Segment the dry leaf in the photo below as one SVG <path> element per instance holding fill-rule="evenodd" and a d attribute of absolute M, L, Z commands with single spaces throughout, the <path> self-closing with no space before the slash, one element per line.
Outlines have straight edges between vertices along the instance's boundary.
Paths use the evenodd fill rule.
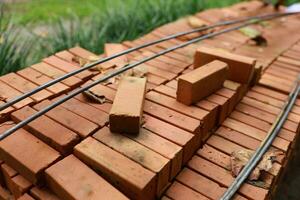
<path fill-rule="evenodd" d="M 207 26 L 207 23 L 197 17 L 193 16 L 191 16 L 187 18 L 188 24 L 193 28 L 199 28 L 205 26 Z"/>
<path fill-rule="evenodd" d="M 240 173 L 243 168 L 248 162 L 254 153 L 254 151 L 248 150 L 240 150 L 232 152 L 231 157 L 231 171 L 234 177 L 235 177 Z M 273 151 L 269 151 L 267 152 L 266 152 L 262 159 L 255 169 L 253 170 L 251 174 L 248 178 L 250 180 L 258 180 L 262 171 L 269 171 L 272 167 L 277 155 L 277 153 Z"/>
<path fill-rule="evenodd" d="M 95 62 L 100 59 L 102 58 L 98 56 L 89 56 L 88 59 L 82 58 L 78 56 L 74 56 L 72 59 L 72 61 L 78 63 L 80 67 L 83 67 L 87 65 L 88 64 Z M 102 72 L 102 67 L 99 65 L 96 66 L 89 69 L 91 71 L 98 71 Z"/>
<path fill-rule="evenodd" d="M 88 91 L 84 91 L 83 93 L 86 97 L 94 102 L 101 104 L 105 104 L 103 103 L 107 102 L 107 100 L 105 96 L 100 94 L 97 94 L 89 90 Z"/>

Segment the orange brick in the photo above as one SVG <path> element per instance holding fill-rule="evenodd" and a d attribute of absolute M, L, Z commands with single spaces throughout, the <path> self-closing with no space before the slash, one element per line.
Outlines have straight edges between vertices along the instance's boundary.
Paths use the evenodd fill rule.
<path fill-rule="evenodd" d="M 167 123 L 155 118 L 148 115 L 144 115 L 145 123 L 142 127 L 162 137 L 167 139 L 172 142 L 178 145 L 183 147 L 183 164 L 184 164 L 190 159 L 197 148 L 198 148 L 200 139 L 200 134 L 195 135 L 188 132 L 182 129 L 176 127 L 168 123 Z"/>
<path fill-rule="evenodd" d="M 53 165 L 46 170 L 46 176 L 47 182 L 49 186 L 60 198 L 65 200 L 80 199 L 88 199 L 92 200 L 105 199 L 127 199 L 124 195 L 117 190 L 111 185 L 82 162 L 72 155 L 71 155 Z"/>
<path fill-rule="evenodd" d="M 30 67 L 43 74 L 44 74 L 49 77 L 53 79 L 59 78 L 60 77 L 67 73 L 65 72 L 60 70 L 52 66 L 45 63 L 38 63 Z M 82 82 L 81 79 L 78 78 L 74 76 L 72 76 L 62 81 L 64 84 L 70 87 L 73 87 L 78 85 Z"/>
<path fill-rule="evenodd" d="M 38 85 L 40 85 L 39 86 L 51 81 L 52 79 L 45 75 L 41 73 L 30 67 L 29 67 L 27 68 L 26 68 L 17 72 L 17 74 L 30 81 Z M 66 91 L 67 90 L 69 90 L 69 87 L 61 83 L 57 83 L 47 88 L 47 90 L 51 92 L 55 95 L 59 94 Z"/>
<path fill-rule="evenodd" d="M 201 67 L 202 66 L 212 61 L 217 59 L 222 61 L 228 64 L 229 66 L 229 79 L 233 81 L 246 84 L 249 83 L 252 78 L 254 72 L 254 68 L 256 61 L 256 60 L 252 58 L 239 55 L 216 49 L 210 48 L 202 47 L 197 49 L 194 60 L 194 64 L 195 68 Z"/>
<path fill-rule="evenodd" d="M 194 200 L 208 200 L 208 198 L 199 193 L 196 192 L 188 187 L 187 187 L 180 183 L 176 181 L 175 181 L 167 191 L 166 194 L 169 197 L 173 199 L 180 200 L 187 200 L 185 199 Z"/>
<path fill-rule="evenodd" d="M 28 194 L 26 193 L 19 198 L 17 199 L 20 200 L 33 200 L 35 199 Z"/>
<path fill-rule="evenodd" d="M 105 43 L 104 48 L 104 52 L 107 57 L 114 55 L 118 53 L 120 53 L 125 50 L 126 50 L 125 46 L 121 45 L 123 44 L 111 43 Z M 129 61 L 126 55 L 124 55 L 119 57 L 118 57 L 110 61 L 111 62 L 115 63 L 120 67 L 124 66 Z"/>
<path fill-rule="evenodd" d="M 78 66 L 77 66 L 59 58 L 55 56 L 51 56 L 47 58 L 42 59 L 44 60 L 42 61 L 60 70 L 68 73 L 76 70 L 80 67 Z M 84 71 L 80 73 L 74 76 L 78 78 L 79 78 L 83 80 L 90 78 L 93 74 L 91 72 L 87 71 Z"/>
<path fill-rule="evenodd" d="M 0 143 L 0 155 L 1 159 L 11 166 L 14 166 L 14 169 L 17 171 L 32 183 L 38 183 L 42 178 L 42 171 L 46 168 L 58 159 L 59 159 L 60 155 L 57 151 L 48 146 L 43 142 L 32 135 L 23 129 L 19 129 L 18 131 L 2 140 Z"/>
<path fill-rule="evenodd" d="M 6 84 L 7 83 L 2 82 L 0 78 L 0 90 L 1 98 L 6 99 L 6 101 L 9 101 L 17 97 L 18 96 L 22 95 L 22 93 Z M 29 98 L 27 98 L 13 105 L 14 108 L 20 108 L 32 103 L 33 103 L 33 99 Z"/>
<path fill-rule="evenodd" d="M 35 199 L 40 200 L 60 200 L 54 193 L 47 188 L 41 188 L 36 186 L 34 187 L 30 190 L 30 195 L 32 195 Z"/>
<path fill-rule="evenodd" d="M 170 179 L 173 179 L 178 173 L 181 169 L 182 165 L 182 159 L 183 155 L 182 148 L 179 146 L 155 134 L 145 129 L 141 129 L 140 134 L 137 136 L 129 136 L 129 138 L 141 144 L 154 151 L 171 160 L 171 166 Z"/>
<path fill-rule="evenodd" d="M 55 121 L 62 124 L 63 125 L 67 128 L 75 132 L 81 137 L 83 138 L 88 136 L 89 135 L 97 129 L 98 125 L 66 109 L 61 106 L 59 106 L 46 113 L 46 115 Z M 51 103 L 48 99 L 34 106 L 34 109 L 39 110 L 43 109 Z"/>
<path fill-rule="evenodd" d="M 35 120 L 28 124 L 25 128 L 47 144 L 61 153 L 66 154 L 71 152 L 74 145 L 79 142 L 79 137 L 77 134 L 51 119 L 44 115 Z M 32 115 L 36 113 L 36 111 L 29 107 L 25 107 L 13 113 L 11 116 L 14 121 L 19 122 L 24 120 Z"/>
<path fill-rule="evenodd" d="M 24 93 L 29 92 L 39 86 L 29 81 L 14 73 L 10 73 L 0 77 L 0 81 L 1 80 L 12 87 L 21 92 Z M 32 98 L 33 99 L 38 102 L 52 96 L 52 95 L 53 94 L 46 90 L 43 90 L 31 96 Z"/>
<path fill-rule="evenodd" d="M 221 124 L 226 118 L 228 114 L 229 106 L 229 100 L 226 98 L 222 96 L 215 94 L 213 94 L 206 98 L 206 100 L 208 100 L 210 102 L 214 103 L 218 105 L 219 105 L 220 109 L 219 116 L 217 122 L 219 124 Z"/>
<path fill-rule="evenodd" d="M 213 93 L 222 87 L 224 82 L 227 78 L 228 66 L 227 64 L 219 61 L 213 61 L 195 70 L 183 75 L 179 77 L 178 81 L 177 94 L 177 100 L 187 105 L 190 105 L 197 102 L 205 97 L 206 97 Z"/>
<path fill-rule="evenodd" d="M 108 128 L 104 127 L 93 135 L 93 137 L 103 143 L 121 153 L 132 159 L 146 168 L 150 170 L 158 175 L 157 190 L 157 195 L 160 196 L 161 192 L 164 190 L 168 183 L 170 176 L 170 160 L 153 151 L 130 139 L 122 135 L 118 134 L 111 133 Z"/>
<path fill-rule="evenodd" d="M 150 199 L 154 199 L 156 192 L 156 177 L 155 173 L 151 172 L 135 162 L 119 153 L 115 151 L 94 139 L 89 137 L 75 147 L 74 151 L 75 155 L 85 162 L 87 164 L 91 166 L 102 175 L 111 183 L 121 191 L 129 197 L 133 199 L 141 199 L 145 198 Z"/>
<path fill-rule="evenodd" d="M 29 181 L 22 176 L 20 175 L 18 175 L 12 178 L 12 193 L 17 199 L 22 196 L 25 192 L 27 192 L 32 185 Z"/>
<path fill-rule="evenodd" d="M 136 134 L 139 133 L 144 102 L 144 98 L 146 89 L 146 79 L 142 78 L 128 77 L 124 77 L 120 83 L 113 104 L 112 108 L 109 115 L 110 129 L 113 132 L 119 132 Z"/>
<path fill-rule="evenodd" d="M 15 170 L 5 163 L 4 162 L 1 166 L 1 171 L 3 175 L 4 180 L 6 188 L 8 188 L 9 191 L 12 191 L 13 186 L 12 179 L 13 177 L 17 176 L 18 173 Z"/>

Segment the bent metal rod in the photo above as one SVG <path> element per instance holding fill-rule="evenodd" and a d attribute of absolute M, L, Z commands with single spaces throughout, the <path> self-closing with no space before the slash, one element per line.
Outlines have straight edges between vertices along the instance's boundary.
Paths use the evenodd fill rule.
<path fill-rule="evenodd" d="M 274 122 L 267 135 L 267 136 L 256 151 L 243 169 L 233 182 L 228 189 L 223 195 L 221 199 L 222 200 L 228 200 L 232 199 L 235 194 L 241 186 L 243 183 L 251 173 L 262 158 L 262 157 L 269 148 L 275 138 L 278 134 L 287 118 L 289 113 L 291 110 L 298 96 L 300 89 L 299 83 L 300 79 L 300 75 L 295 84 L 294 88 L 289 95 L 289 97 L 283 108 L 277 117 L 275 122 Z"/>
<path fill-rule="evenodd" d="M 103 63 L 118 57 L 149 46 L 153 45 L 172 39 L 176 38 L 180 36 L 187 35 L 192 33 L 199 32 L 211 29 L 222 26 L 230 25 L 245 22 L 250 20 L 254 20 L 254 21 L 271 17 L 275 17 L 283 15 L 283 16 L 290 15 L 287 13 L 275 13 L 271 14 L 268 14 L 256 16 L 227 21 L 220 22 L 212 25 L 202 27 L 188 31 L 184 32 L 180 32 L 173 35 L 167 36 L 161 39 L 146 43 L 136 47 L 128 49 L 119 53 L 113 55 L 109 57 L 104 58 L 89 64 L 77 70 L 68 73 L 62 76 L 52 80 L 40 86 L 9 101 L 1 105 L 0 106 L 0 111 L 1 111 L 28 97 L 29 97 L 40 91 L 53 85 L 68 78 L 95 66 Z"/>
<path fill-rule="evenodd" d="M 126 66 L 122 68 L 117 69 L 112 72 L 85 86 L 77 89 L 73 91 L 69 94 L 63 97 L 57 101 L 47 106 L 41 110 L 24 120 L 20 122 L 0 135 L 0 141 L 2 140 L 16 131 L 49 111 L 77 95 L 87 90 L 120 74 L 139 65 L 158 57 L 173 51 L 177 49 L 182 48 L 194 43 L 210 38 L 229 32 L 254 24 L 261 21 L 271 20 L 280 17 L 291 15 L 300 14 L 300 12 L 295 12 L 291 13 L 282 13 L 274 16 L 266 17 L 265 18 L 253 21 L 253 20 L 244 23 L 236 26 L 212 33 L 202 36 L 196 38 L 189 41 L 164 50 L 152 56 L 143 59 L 139 61 Z"/>

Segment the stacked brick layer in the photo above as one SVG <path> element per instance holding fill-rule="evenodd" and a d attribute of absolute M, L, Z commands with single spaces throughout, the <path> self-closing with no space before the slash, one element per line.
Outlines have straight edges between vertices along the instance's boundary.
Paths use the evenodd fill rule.
<path fill-rule="evenodd" d="M 266 28 L 261 25 L 252 25 L 261 30 L 268 40 L 268 45 L 264 47 L 252 46 L 249 38 L 237 30 L 164 55 L 144 64 L 147 69 L 147 93 L 143 111 L 144 123 L 138 136 L 114 134 L 108 130 L 108 117 L 117 88 L 115 81 L 93 87 L 92 92 L 106 96 L 106 102 L 102 104 L 92 102 L 81 94 L 59 106 L 2 141 L 0 145 L 1 168 L 0 179 L 0 199 L 99 199 L 99 197 L 109 199 L 152 199 L 161 196 L 166 199 L 218 199 L 234 179 L 230 173 L 230 155 L 233 150 L 248 149 L 255 150 L 264 138 L 284 103 L 295 79 L 300 71 L 300 34 L 295 30 L 299 25 L 299 17 L 290 17 L 283 20 L 270 21 Z M 226 81 L 220 90 L 191 106 L 186 106 L 176 101 L 177 77 L 192 70 L 193 57 L 195 50 L 200 46 L 220 48 L 226 51 L 255 58 L 263 68 L 263 74 L 257 85 L 251 88 L 247 85 Z M 13 98 L 63 74 L 79 68 L 78 58 L 87 59 L 96 55 L 79 47 L 75 47 L 46 58 L 42 62 L 20 71 L 0 77 L 1 103 Z M 300 103 L 298 99 L 282 130 L 273 143 L 271 148 L 280 154 L 270 171 L 264 174 L 260 186 L 246 182 L 236 195 L 236 199 L 265 199 L 271 196 L 282 176 L 293 153 L 293 147 L 298 138 L 300 115 Z M 95 80 L 101 76 L 96 72 L 86 71 L 53 86 L 1 112 L 1 120 L 0 133 L 36 112 L 78 86 L 85 84 L 91 79 Z M 195 15 L 192 24 L 190 18 L 182 19 L 159 28 L 137 40 L 123 43 L 123 48 L 128 48 L 181 31 L 192 29 L 198 23 L 208 24 L 231 18 L 267 12 L 271 12 L 271 8 L 262 8 L 260 2 L 244 2 L 228 8 L 208 10 Z M 135 61 L 200 35 L 200 32 L 164 42 L 132 53 L 124 60 Z M 117 61 L 101 66 L 108 70 L 112 67 L 118 67 L 121 61 Z M 285 36 L 286 40 L 277 39 Z"/>

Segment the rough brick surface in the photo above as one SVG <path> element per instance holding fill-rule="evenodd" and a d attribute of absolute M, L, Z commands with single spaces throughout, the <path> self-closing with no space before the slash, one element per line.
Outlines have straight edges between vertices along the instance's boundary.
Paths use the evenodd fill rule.
<path fill-rule="evenodd" d="M 211 48 L 202 47 L 197 49 L 194 60 L 194 67 L 197 68 L 202 66 L 212 61 L 217 59 L 222 61 L 228 64 L 229 68 L 229 79 L 237 82 L 246 84 L 249 83 L 252 78 L 254 72 L 254 68 L 256 61 L 255 59 L 235 54 L 229 53 L 225 51 L 220 50 Z"/>
<path fill-rule="evenodd" d="M 36 186 L 34 187 L 30 190 L 31 197 L 32 195 L 35 199 L 40 200 L 60 200 L 55 194 L 48 189 L 46 188 L 41 188 Z"/>
<path fill-rule="evenodd" d="M 70 155 L 52 166 L 46 170 L 46 176 L 47 182 L 53 191 L 62 199 L 68 200 L 79 199 L 95 200 L 102 199 L 108 199 L 106 200 L 115 199 L 127 199 L 126 197 L 106 181 L 78 159 L 72 155 Z"/>
<path fill-rule="evenodd" d="M 27 179 L 31 182 L 34 183 L 41 181 L 42 177 L 42 171 L 54 162 L 60 157 L 60 154 L 40 140 L 35 137 L 26 131 L 25 130 L 19 129 L 18 131 L 2 140 L 0 143 L 0 158 L 6 162 Z"/>
<path fill-rule="evenodd" d="M 75 147 L 75 155 L 85 162 L 87 164 L 91 166 L 95 169 L 107 179 L 111 183 L 121 191 L 122 191 L 132 199 L 144 199 L 142 198 L 152 199 L 156 196 L 156 174 L 144 168 L 140 165 L 128 158 L 106 146 L 102 143 L 92 138 L 88 138 Z"/>
<path fill-rule="evenodd" d="M 228 64 L 218 61 L 213 61 L 201 67 L 179 77 L 178 81 L 177 94 L 177 100 L 187 105 L 190 105 L 197 102 L 205 97 L 209 96 L 211 94 L 222 87 L 224 82 L 227 78 L 228 68 Z"/>
<path fill-rule="evenodd" d="M 114 101 L 109 117 L 110 127 L 111 132 L 119 132 L 136 134 L 139 133 L 141 122 L 143 107 L 144 103 L 144 99 L 146 88 L 146 78 L 124 77 L 120 83 Z"/>

